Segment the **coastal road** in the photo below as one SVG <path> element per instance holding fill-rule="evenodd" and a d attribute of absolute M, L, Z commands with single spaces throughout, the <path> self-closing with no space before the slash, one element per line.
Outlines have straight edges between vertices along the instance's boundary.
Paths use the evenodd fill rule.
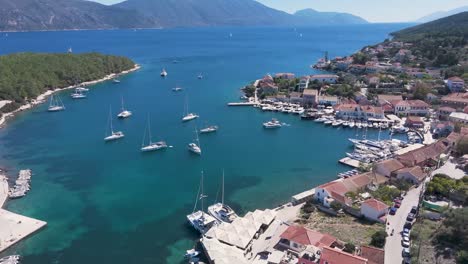
<path fill-rule="evenodd" d="M 408 191 L 401 204 L 401 207 L 397 211 L 395 215 L 387 215 L 387 221 L 391 224 L 387 225 L 387 230 L 388 236 L 386 240 L 385 249 L 385 264 L 398 264 L 402 263 L 403 258 L 402 253 L 403 248 L 401 244 L 402 235 L 401 235 L 407 216 L 411 210 L 412 207 L 418 205 L 419 197 L 422 188 L 422 184 L 417 188 L 415 188 Z M 389 236 L 393 228 L 394 232 L 393 236 Z"/>

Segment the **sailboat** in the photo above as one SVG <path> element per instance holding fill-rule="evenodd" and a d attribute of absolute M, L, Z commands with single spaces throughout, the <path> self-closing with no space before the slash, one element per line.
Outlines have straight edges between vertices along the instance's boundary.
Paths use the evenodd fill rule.
<path fill-rule="evenodd" d="M 187 215 L 187 219 L 189 222 L 196 230 L 202 234 L 205 234 L 210 228 L 218 223 L 216 219 L 210 215 L 204 212 L 204 200 L 207 196 L 204 193 L 203 185 L 204 175 L 203 177 L 203 170 L 201 173 L 201 177 L 199 190 L 197 194 L 197 198 L 192 212 L 191 214 Z M 199 200 L 201 201 L 201 210 L 195 211 L 197 209 L 197 205 Z"/>
<path fill-rule="evenodd" d="M 110 135 L 107 136 L 103 139 L 107 142 L 108 141 L 112 141 L 120 139 L 124 137 L 124 136 L 123 132 L 119 131 L 115 131 L 113 130 L 112 119 L 112 111 L 111 108 L 109 114 L 110 132 L 111 132 Z"/>
<path fill-rule="evenodd" d="M 49 105 L 48 110 L 50 112 L 54 112 L 61 111 L 65 110 L 65 107 L 59 96 L 56 97 L 52 94 L 51 96 Z"/>
<path fill-rule="evenodd" d="M 74 99 L 85 99 L 86 97 L 85 93 L 84 95 L 83 92 L 79 89 L 75 89 L 75 92 L 71 94 L 71 97 Z"/>
<path fill-rule="evenodd" d="M 130 117 L 132 114 L 132 112 L 125 109 L 124 104 L 123 95 L 121 98 L 121 111 L 118 115 L 118 118 L 122 118 L 121 119 Z"/>
<path fill-rule="evenodd" d="M 163 68 L 160 74 L 162 78 L 163 77 L 167 77 L 168 74 L 166 70 L 164 69 L 166 68 Z"/>
<path fill-rule="evenodd" d="M 141 151 L 143 152 L 147 152 L 154 151 L 167 148 L 167 146 L 166 142 L 162 141 L 156 142 L 152 142 L 151 126 L 149 117 L 148 116 L 147 129 L 145 131 L 142 143 Z M 148 132 L 148 144 L 145 145 L 145 142 L 146 132 Z"/>
<path fill-rule="evenodd" d="M 200 133 L 203 134 L 215 132 L 218 130 L 218 126 L 214 125 L 209 125 L 211 126 L 208 126 L 202 129 L 200 129 Z"/>
<path fill-rule="evenodd" d="M 231 222 L 238 217 L 234 210 L 224 203 L 224 172 L 223 170 L 222 183 L 222 196 L 221 203 L 217 203 L 208 207 L 208 213 L 221 222 L 231 223 Z"/>
<path fill-rule="evenodd" d="M 188 101 L 186 96 L 185 108 L 184 113 L 184 117 L 183 115 L 182 121 L 185 122 L 193 120 L 199 117 L 197 114 L 193 113 L 189 113 L 188 106 Z"/>
<path fill-rule="evenodd" d="M 195 130 L 196 137 L 195 139 L 196 143 L 189 143 L 188 146 L 188 150 L 196 154 L 201 155 L 202 151 L 200 145 L 198 134 L 198 132 L 196 128 Z"/>

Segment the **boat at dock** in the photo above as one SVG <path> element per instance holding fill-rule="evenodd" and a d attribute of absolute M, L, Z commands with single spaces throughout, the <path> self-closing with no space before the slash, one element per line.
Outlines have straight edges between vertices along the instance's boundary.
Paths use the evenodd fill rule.
<path fill-rule="evenodd" d="M 214 125 L 201 129 L 200 128 L 200 133 L 203 134 L 215 132 L 218 130 L 218 126 Z"/>
<path fill-rule="evenodd" d="M 207 196 L 204 194 L 203 181 L 204 180 L 203 171 L 201 173 L 201 178 L 200 183 L 199 190 L 197 194 L 196 201 L 193 210 L 191 214 L 187 215 L 187 219 L 192 227 L 203 235 L 213 226 L 218 224 L 218 222 L 215 218 L 204 211 L 204 200 Z M 199 200 L 201 204 L 201 210 L 196 211 L 198 203 Z"/>
<path fill-rule="evenodd" d="M 118 118 L 122 118 L 121 119 L 130 117 L 132 114 L 132 112 L 128 110 L 125 109 L 124 104 L 123 95 L 121 98 L 121 112 L 118 114 Z"/>
<path fill-rule="evenodd" d="M 145 131 L 142 142 L 141 151 L 144 152 L 148 152 L 155 151 L 167 148 L 168 147 L 166 141 L 152 142 L 151 126 L 150 122 L 150 118 L 148 117 L 147 125 L 147 129 L 145 129 Z M 146 138 L 146 134 L 148 131 L 148 142 L 149 143 L 145 144 Z"/>
<path fill-rule="evenodd" d="M 282 126 L 282 125 L 277 119 L 273 118 L 272 120 L 267 122 L 263 123 L 264 128 L 269 129 L 277 128 L 281 128 Z"/>
<path fill-rule="evenodd" d="M 201 73 L 196 77 L 199 79 L 203 79 L 204 77 L 202 73 Z"/>
<path fill-rule="evenodd" d="M 109 119 L 108 123 L 110 124 L 110 134 L 108 135 L 106 131 L 106 137 L 105 135 L 104 141 L 108 142 L 110 141 L 114 141 L 120 139 L 124 137 L 124 133 L 120 131 L 115 131 L 113 130 L 112 119 L 112 110 L 110 109 L 109 115 Z"/>
<path fill-rule="evenodd" d="M 52 94 L 51 96 L 49 105 L 48 110 L 50 112 L 56 112 L 65 110 L 65 107 L 59 96 L 55 96 Z"/>
<path fill-rule="evenodd" d="M 230 223 L 232 222 L 238 217 L 234 210 L 224 203 L 224 172 L 223 170 L 222 183 L 222 196 L 221 201 L 220 203 L 216 203 L 208 207 L 208 213 L 219 221 L 222 222 Z"/>
<path fill-rule="evenodd" d="M 198 135 L 198 132 L 196 128 L 195 131 L 196 137 L 195 139 L 195 143 L 193 142 L 188 144 L 188 149 L 189 151 L 201 156 L 202 152 Z"/>

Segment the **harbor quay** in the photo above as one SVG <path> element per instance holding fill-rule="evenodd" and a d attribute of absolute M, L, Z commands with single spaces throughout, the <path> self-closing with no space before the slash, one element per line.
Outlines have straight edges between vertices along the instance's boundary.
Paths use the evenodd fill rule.
<path fill-rule="evenodd" d="M 4 209 L 0 209 L 0 249 L 0 253 L 15 244 L 29 236 L 38 231 L 47 225 L 46 222 L 11 212 Z M 7 178 L 5 175 L 0 175 L 0 208 L 4 206 L 8 199 L 9 195 L 9 188 Z"/>

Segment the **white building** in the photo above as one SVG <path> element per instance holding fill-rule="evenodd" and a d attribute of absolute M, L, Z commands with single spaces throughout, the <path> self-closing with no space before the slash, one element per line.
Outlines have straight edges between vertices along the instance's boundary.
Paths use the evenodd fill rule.
<path fill-rule="evenodd" d="M 449 115 L 449 119 L 450 121 L 459 123 L 468 124 L 468 114 L 460 112 L 454 112 Z"/>
<path fill-rule="evenodd" d="M 382 107 L 370 106 L 363 106 L 356 104 L 342 104 L 335 107 L 336 117 L 347 120 L 351 119 L 356 120 L 361 120 L 378 119 L 385 120 L 384 112 Z"/>
<path fill-rule="evenodd" d="M 302 76 L 299 82 L 299 91 L 301 92 L 305 90 L 306 89 L 308 89 L 310 81 L 310 77 L 306 76 L 303 77 Z"/>
<path fill-rule="evenodd" d="M 322 74 L 318 75 L 312 75 L 310 79 L 310 81 L 317 81 L 321 83 L 328 83 L 332 84 L 337 83 L 339 77 L 338 75 L 326 74 Z"/>
<path fill-rule="evenodd" d="M 452 77 L 447 80 L 447 85 L 451 92 L 460 92 L 464 90 L 464 80 L 458 77 Z"/>
<path fill-rule="evenodd" d="M 380 222 L 384 223 L 385 221 L 385 216 L 388 210 L 389 206 L 382 202 L 373 198 L 371 199 L 365 200 L 361 205 L 360 211 L 363 216 L 368 219 L 373 221 Z"/>
<path fill-rule="evenodd" d="M 318 100 L 318 104 L 323 105 L 329 105 L 333 106 L 339 104 L 340 102 L 339 98 L 336 96 L 319 96 Z"/>
<path fill-rule="evenodd" d="M 416 116 L 424 116 L 428 114 L 429 112 L 429 105 L 423 101 L 419 100 L 405 100 L 399 102 L 395 104 L 395 113 L 396 115 L 400 115 L 409 116 L 407 115 Z"/>

